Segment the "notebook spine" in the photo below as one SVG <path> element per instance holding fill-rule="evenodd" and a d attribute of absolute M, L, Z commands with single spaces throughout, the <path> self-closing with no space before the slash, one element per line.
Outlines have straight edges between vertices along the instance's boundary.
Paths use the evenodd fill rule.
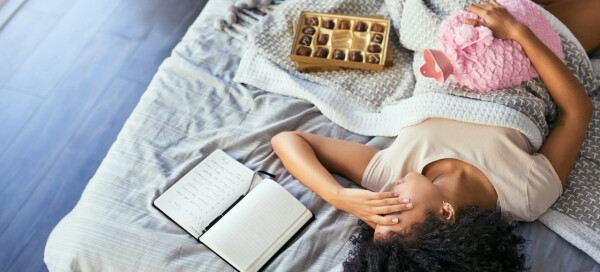
<path fill-rule="evenodd" d="M 242 200 L 245 195 L 241 195 L 238 199 L 221 214 L 211 221 L 202 232 L 203 235 L 206 232 L 215 224 L 233 207 L 240 201 Z"/>
<path fill-rule="evenodd" d="M 200 236 L 206 232 L 215 224 L 233 207 L 245 196 L 245 194 L 243 195 L 242 195 L 230 206 L 221 214 L 211 221 L 207 226 L 202 232 Z M 268 176 L 274 179 L 276 177 L 275 175 L 263 170 L 259 170 L 255 172 L 254 171 L 253 177 L 251 181 L 247 192 L 246 191 L 246 195 L 250 190 L 251 185 L 252 187 L 252 182 L 257 174 L 263 174 Z"/>

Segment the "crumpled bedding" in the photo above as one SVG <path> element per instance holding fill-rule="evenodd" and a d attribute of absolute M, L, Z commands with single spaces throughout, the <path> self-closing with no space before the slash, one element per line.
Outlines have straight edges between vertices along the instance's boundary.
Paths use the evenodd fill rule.
<path fill-rule="evenodd" d="M 339 271 L 352 245 L 348 240 L 356 225 L 356 217 L 335 209 L 290 176 L 271 149 L 270 138 L 278 132 L 286 130 L 301 130 L 363 143 L 382 148 L 390 144 L 393 139 L 388 137 L 368 137 L 351 132 L 331 122 L 312 104 L 303 100 L 270 93 L 232 81 L 244 50 L 244 45 L 230 36 L 212 29 L 212 22 L 224 14 L 227 7 L 222 1 L 211 0 L 180 42 L 161 66 L 94 176 L 89 182 L 76 206 L 53 230 L 46 245 L 44 259 L 49 271 L 233 271 L 235 270 L 152 206 L 153 200 L 215 149 L 220 148 L 253 170 L 263 169 L 277 175 L 277 181 L 312 211 L 316 218 L 285 250 L 266 267 L 265 271 Z M 529 257 L 528 264 L 541 271 L 553 268 L 564 270 L 591 270 L 600 268 L 598 264 L 539 223 L 521 225 L 518 231 L 532 241 L 525 247 Z M 335 177 L 345 186 L 353 186 L 351 182 L 341 177 Z M 556 248 L 560 248 L 560 255 L 556 255 Z"/>

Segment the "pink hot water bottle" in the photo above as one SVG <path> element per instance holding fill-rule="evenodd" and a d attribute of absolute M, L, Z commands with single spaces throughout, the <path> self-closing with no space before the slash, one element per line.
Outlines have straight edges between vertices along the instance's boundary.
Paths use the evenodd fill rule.
<path fill-rule="evenodd" d="M 519 43 L 513 40 L 503 40 L 494 38 L 490 29 L 483 26 L 474 27 L 463 23 L 465 18 L 483 20 L 473 13 L 464 12 L 447 18 L 441 23 L 439 31 L 439 50 L 432 49 L 424 51 L 425 64 L 419 69 L 424 76 L 433 78 L 441 85 L 448 77 L 451 81 L 465 86 L 478 93 L 486 93 L 496 90 L 517 85 L 524 81 L 539 77 Z M 564 62 L 564 56 L 559 36 L 555 31 L 538 6 L 529 0 L 496 0 L 503 6 L 519 21 L 528 26 L 543 43 Z"/>

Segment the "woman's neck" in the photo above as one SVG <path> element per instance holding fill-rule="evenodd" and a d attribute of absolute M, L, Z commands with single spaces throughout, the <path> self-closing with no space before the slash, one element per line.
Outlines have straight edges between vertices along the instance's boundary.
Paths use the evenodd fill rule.
<path fill-rule="evenodd" d="M 458 213 L 464 206 L 476 206 L 488 209 L 495 210 L 497 201 L 497 194 L 493 186 L 484 173 L 472 165 L 462 161 L 454 159 L 442 159 L 429 164 L 424 168 L 422 174 L 431 180 L 435 186 L 438 186 L 446 202 L 452 204 Z"/>

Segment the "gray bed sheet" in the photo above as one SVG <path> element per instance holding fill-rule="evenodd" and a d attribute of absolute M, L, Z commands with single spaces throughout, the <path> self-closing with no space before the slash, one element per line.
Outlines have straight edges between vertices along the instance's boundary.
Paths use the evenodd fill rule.
<path fill-rule="evenodd" d="M 301 130 L 363 143 L 382 148 L 390 144 L 394 139 L 382 137 L 366 137 L 352 133 L 336 125 L 323 116 L 316 107 L 307 102 L 262 91 L 238 84 L 232 80 L 244 49 L 239 41 L 212 28 L 213 21 L 223 15 L 231 1 L 211 0 L 169 57 L 165 60 L 94 176 L 89 182 L 78 204 L 53 230 L 47 242 L 44 259 L 50 271 L 235 271 L 231 267 L 153 207 L 152 201 L 216 148 L 220 148 L 250 168 L 267 170 L 277 175 L 277 180 L 315 214 L 316 218 L 285 250 L 266 267 L 265 271 L 338 271 L 352 246 L 348 239 L 355 229 L 357 218 L 332 207 L 289 175 L 271 149 L 270 140 L 276 133 L 286 130 Z M 529 264 L 533 271 L 600 271 L 600 265 L 538 222 L 521 224 L 517 231 L 529 240 L 526 249 Z M 355 186 L 343 177 L 336 177 L 345 186 Z"/>

